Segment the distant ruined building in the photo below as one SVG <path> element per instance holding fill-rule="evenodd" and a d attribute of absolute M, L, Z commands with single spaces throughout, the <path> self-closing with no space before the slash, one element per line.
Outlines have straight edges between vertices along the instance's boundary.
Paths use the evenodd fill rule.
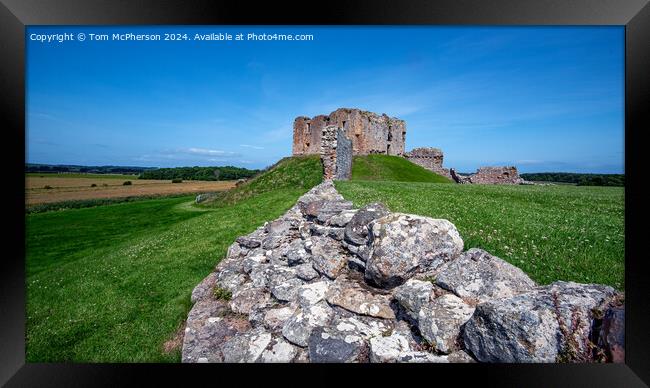
<path fill-rule="evenodd" d="M 498 184 L 519 184 L 527 182 L 520 178 L 515 167 L 481 167 L 475 175 L 461 176 L 452 169 L 443 168 L 443 151 L 437 148 L 421 147 L 405 153 L 406 125 L 404 120 L 358 109 L 340 108 L 327 115 L 318 115 L 314 117 L 299 116 L 294 121 L 292 155 L 304 155 L 319 154 L 323 163 L 325 179 L 347 180 L 351 177 L 352 157 L 356 155 L 383 154 L 403 157 L 416 164 L 459 183 Z"/>
<path fill-rule="evenodd" d="M 452 179 L 449 169 L 443 168 L 443 158 L 444 158 L 442 150 L 435 148 L 422 147 L 424 148 L 416 148 L 408 152 L 404 156 L 413 163 L 421 166 L 440 175 L 442 175 L 450 179 Z"/>
<path fill-rule="evenodd" d="M 489 184 L 531 184 L 519 176 L 516 166 L 505 166 L 503 167 L 482 167 L 478 169 L 476 173 L 468 176 L 464 176 L 457 174 L 452 168 L 451 171 L 452 179 L 458 183 Z"/>

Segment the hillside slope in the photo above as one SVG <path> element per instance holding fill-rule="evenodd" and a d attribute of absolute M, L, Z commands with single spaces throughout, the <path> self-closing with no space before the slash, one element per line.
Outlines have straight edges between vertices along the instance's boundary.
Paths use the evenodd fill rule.
<path fill-rule="evenodd" d="M 368 155 L 366 156 L 355 156 L 353 160 L 352 173 L 352 180 L 394 181 L 407 182 L 451 183 L 453 182 L 447 178 L 432 172 L 401 157 L 384 155 Z"/>
<path fill-rule="evenodd" d="M 209 199 L 204 202 L 204 206 L 218 206 L 231 205 L 241 201 L 264 193 L 281 191 L 294 192 L 300 195 L 321 182 L 323 178 L 322 167 L 319 155 L 310 155 L 308 156 L 301 156 L 287 157 L 282 159 L 273 166 L 240 186 L 223 193 L 219 193 L 214 197 Z"/>
<path fill-rule="evenodd" d="M 251 233 L 265 222 L 277 218 L 295 204 L 300 195 L 322 181 L 322 169 L 318 155 L 298 158 L 286 158 L 245 184 L 220 195 L 209 207 L 195 207 L 193 196 L 159 199 L 35 214 L 26 216 L 27 358 L 28 362 L 180 362 L 179 330 L 191 306 L 190 295 L 194 287 L 212 271 L 216 261 L 224 257 L 230 244 L 239 236 Z"/>

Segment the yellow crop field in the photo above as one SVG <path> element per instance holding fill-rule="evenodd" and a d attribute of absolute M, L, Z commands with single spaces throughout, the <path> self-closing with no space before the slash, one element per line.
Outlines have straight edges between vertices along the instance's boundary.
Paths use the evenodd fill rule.
<path fill-rule="evenodd" d="M 181 194 L 194 194 L 227 190 L 235 186 L 235 181 L 184 181 L 180 183 L 174 183 L 170 180 L 159 180 L 117 179 L 113 177 L 104 178 L 96 175 L 67 177 L 53 176 L 35 176 L 31 174 L 26 177 L 25 196 L 27 206 L 32 205 L 65 201 L 140 196 L 166 195 Z M 124 181 L 130 181 L 132 185 L 124 185 Z"/>

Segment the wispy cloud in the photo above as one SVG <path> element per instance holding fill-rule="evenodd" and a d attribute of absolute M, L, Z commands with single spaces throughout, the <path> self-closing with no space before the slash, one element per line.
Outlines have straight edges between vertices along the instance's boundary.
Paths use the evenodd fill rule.
<path fill-rule="evenodd" d="M 241 144 L 240 147 L 249 148 L 259 150 L 263 150 L 264 148 L 265 147 L 255 146 L 256 145 Z"/>
<path fill-rule="evenodd" d="M 142 155 L 136 158 L 136 160 L 143 161 L 169 161 L 190 162 L 194 161 L 198 162 L 202 161 L 211 162 L 224 162 L 231 161 L 236 158 L 241 157 L 241 154 L 235 152 L 194 147 L 189 148 L 169 149 L 154 152 L 150 154 Z"/>
<path fill-rule="evenodd" d="M 213 156 L 239 156 L 239 154 L 237 153 L 220 150 L 216 150 L 201 148 L 196 148 L 192 147 L 192 148 L 183 149 L 179 149 L 171 152 L 173 153 L 188 154 L 192 155 Z"/>

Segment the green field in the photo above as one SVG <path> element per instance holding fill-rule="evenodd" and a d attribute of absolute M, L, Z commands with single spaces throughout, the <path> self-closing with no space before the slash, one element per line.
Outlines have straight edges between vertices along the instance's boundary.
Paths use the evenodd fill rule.
<path fill-rule="evenodd" d="M 213 203 L 211 209 L 193 206 L 193 197 L 148 200 L 89 208 L 40 213 L 27 216 L 26 266 L 27 300 L 27 362 L 180 362 L 180 348 L 169 353 L 163 352 L 163 344 L 172 338 L 187 315 L 191 290 L 210 272 L 236 237 L 251 232 L 258 226 L 281 215 L 294 204 L 298 197 L 322 179 L 318 158 L 285 161 L 280 167 L 290 167 L 291 175 L 285 182 L 291 182 L 291 176 L 299 176 L 304 186 L 293 183 L 277 184 L 273 190 L 257 187 L 255 194 L 227 204 Z"/>
<path fill-rule="evenodd" d="M 614 187 L 472 185 L 449 185 L 445 184 L 362 181 L 337 182 L 336 187 L 342 195 L 359 206 L 376 201 L 384 203 L 393 211 L 417 214 L 447 219 L 456 225 L 465 243 L 465 248 L 480 247 L 521 268 L 538 283 L 545 284 L 558 280 L 569 280 L 586 283 L 604 283 L 621 290 L 624 286 L 624 189 Z"/>
<path fill-rule="evenodd" d="M 190 291 L 210 272 L 234 239 L 279 216 L 295 203 L 295 199 L 322 180 L 319 157 L 285 158 L 271 170 L 201 206 L 193 205 L 193 197 L 156 199 L 27 215 L 26 267 L 27 277 L 27 362 L 180 362 L 180 348 L 166 353 L 162 345 L 174 337 L 190 309 Z M 623 289 L 624 222 L 623 188 L 560 186 L 489 186 L 430 183 L 439 176 L 428 172 L 418 178 L 412 165 L 395 170 L 392 158 L 372 158 L 356 158 L 353 173 L 354 181 L 337 183 L 340 192 L 358 206 L 374 201 L 383 201 L 392 210 L 446 218 L 455 223 L 468 247 L 480 246 L 520 267 L 539 283 L 547 283 L 560 279 L 609 284 L 619 289 Z M 375 180 L 359 180 L 364 176 Z"/>

